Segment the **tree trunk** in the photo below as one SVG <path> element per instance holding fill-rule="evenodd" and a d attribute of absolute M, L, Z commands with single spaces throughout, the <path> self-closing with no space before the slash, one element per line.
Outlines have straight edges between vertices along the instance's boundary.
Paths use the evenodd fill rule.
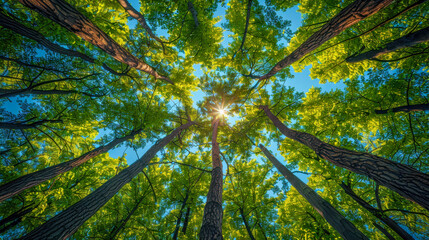
<path fill-rule="evenodd" d="M 247 231 L 249 235 L 249 237 L 251 240 L 255 240 L 254 236 L 253 235 L 250 227 L 244 214 L 244 212 L 242 208 L 239 208 L 240 214 L 245 225 Z"/>
<path fill-rule="evenodd" d="M 387 216 L 378 209 L 375 208 L 368 203 L 357 195 L 356 194 L 349 185 L 346 185 L 343 181 L 340 185 L 348 195 L 354 199 L 357 203 L 363 207 L 389 227 L 399 235 L 402 239 L 409 240 L 414 240 L 414 238 L 409 234 L 392 219 Z"/>
<path fill-rule="evenodd" d="M 183 234 L 185 235 L 186 233 L 187 228 L 189 221 L 190 212 L 191 208 L 189 207 L 188 206 L 184 221 L 182 229 Z"/>
<path fill-rule="evenodd" d="M 144 196 L 139 199 L 139 200 L 134 206 L 131 211 L 127 214 L 126 218 L 121 220 L 121 222 L 119 226 L 114 228 L 112 232 L 109 234 L 109 238 L 107 238 L 112 240 L 115 239 L 116 235 L 124 228 L 126 224 L 138 208 L 141 203 L 145 197 L 146 196 Z"/>
<path fill-rule="evenodd" d="M 343 9 L 319 30 L 311 36 L 294 51 L 289 55 L 279 62 L 266 74 L 260 78 L 260 80 L 267 79 L 273 76 L 279 71 L 295 62 L 320 46 L 325 42 L 336 36 L 349 27 L 370 16 L 376 13 L 393 2 L 393 0 L 357 0 Z"/>
<path fill-rule="evenodd" d="M 413 46 L 417 44 L 425 42 L 429 40 L 429 27 L 422 29 L 417 31 L 406 35 L 387 44 L 385 46 L 378 49 L 369 51 L 352 57 L 349 57 L 345 60 L 350 63 L 353 63 L 365 60 L 372 59 L 384 54 L 395 51 L 402 48 Z"/>
<path fill-rule="evenodd" d="M 410 166 L 398 163 L 367 153 L 362 153 L 349 150 L 334 146 L 323 142 L 314 136 L 310 134 L 293 130 L 287 127 L 275 116 L 271 112 L 267 106 L 260 106 L 278 129 L 286 136 L 307 146 L 313 150 L 320 157 L 329 161 L 335 165 L 349 170 L 353 172 L 367 176 L 379 184 L 385 186 L 406 198 L 417 203 L 429 211 L 429 175 L 418 171 Z"/>
<path fill-rule="evenodd" d="M 321 197 L 312 189 L 303 182 L 290 171 L 282 164 L 261 144 L 259 144 L 259 147 L 270 161 L 277 169 L 290 183 L 313 207 L 344 239 L 369 239 L 360 231 L 328 202 Z"/>
<path fill-rule="evenodd" d="M 373 222 L 373 225 L 378 229 L 390 240 L 396 240 L 388 231 L 381 226 L 375 222 Z"/>
<path fill-rule="evenodd" d="M 98 47 L 118 61 L 128 65 L 138 70 L 141 70 L 157 78 L 173 84 L 173 83 L 170 79 L 159 74 L 155 69 L 133 55 L 121 46 L 72 6 L 63 0 L 19 0 L 23 5 L 38 12 L 44 16 L 59 24 L 63 27 L 92 44 Z"/>
<path fill-rule="evenodd" d="M 125 185 L 129 182 L 145 168 L 153 157 L 157 154 L 157 152 L 165 146 L 183 130 L 194 124 L 195 123 L 191 121 L 175 129 L 173 132 L 162 139 L 154 145 L 139 159 L 131 165 L 109 180 L 86 197 L 65 210 L 54 217 L 22 238 L 23 240 L 52 239 L 66 239 L 72 235 L 79 227 L 103 206 Z"/>
<path fill-rule="evenodd" d="M 178 234 L 180 229 L 180 225 L 184 209 L 186 207 L 186 203 L 189 196 L 189 192 L 187 190 L 184 200 L 183 199 L 182 203 L 178 218 L 177 217 L 176 227 L 173 236 L 173 240 L 177 240 Z"/>
<path fill-rule="evenodd" d="M 429 109 L 429 104 L 427 103 L 425 104 L 421 104 L 402 106 L 393 108 L 385 110 L 375 110 L 375 113 L 378 114 L 386 114 L 391 111 L 394 112 L 404 112 L 423 111 L 428 111 Z"/>
<path fill-rule="evenodd" d="M 84 154 L 72 160 L 65 162 L 25 175 L 7 183 L 0 186 L 0 202 L 5 200 L 27 189 L 42 183 L 50 179 L 68 171 L 74 168 L 79 166 L 92 158 L 104 153 L 105 153 L 117 145 L 127 140 L 132 139 L 138 134 L 142 132 L 142 129 L 136 131 L 132 131 L 129 135 L 119 138 L 114 139 L 114 140 L 107 144 L 99 147 Z"/>
<path fill-rule="evenodd" d="M 213 166 L 211 182 L 207 196 L 207 201 L 204 210 L 203 220 L 199 235 L 200 240 L 218 240 L 223 239 L 222 234 L 222 219 L 223 215 L 222 202 L 223 180 L 222 164 L 220 160 L 220 153 L 219 144 L 217 141 L 218 128 L 220 119 L 214 119 L 213 122 L 212 147 L 212 168 Z"/>
<path fill-rule="evenodd" d="M 50 50 L 58 53 L 72 57 L 77 57 L 81 59 L 90 63 L 95 63 L 96 61 L 95 59 L 87 55 L 73 50 L 67 49 L 46 39 L 42 34 L 32 29 L 28 28 L 22 24 L 12 19 L 0 12 L 0 25 L 13 31 L 16 33 L 33 40 Z M 106 70 L 113 74 L 121 76 L 126 74 L 117 72 L 112 69 L 105 64 L 101 66 Z"/>
<path fill-rule="evenodd" d="M 27 214 L 33 211 L 36 207 L 25 207 L 15 212 L 9 216 L 5 218 L 0 221 L 0 234 L 7 231 L 21 222 L 23 217 Z"/>
<path fill-rule="evenodd" d="M 193 1 L 188 1 L 188 9 L 191 13 L 193 17 L 196 28 L 197 27 L 199 26 L 198 17 L 198 13 L 195 8 L 192 2 Z"/>

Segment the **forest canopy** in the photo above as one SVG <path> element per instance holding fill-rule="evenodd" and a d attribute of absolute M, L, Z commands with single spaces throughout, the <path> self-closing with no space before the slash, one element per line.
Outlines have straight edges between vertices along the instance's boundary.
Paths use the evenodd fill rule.
<path fill-rule="evenodd" d="M 155 0 L 0 0 L 0 239 L 342 239 L 427 239 L 429 228 L 429 6 L 426 0 L 311 0 L 181 0 L 177 1 Z M 305 81 L 294 76 L 306 70 L 318 86 L 301 91 L 300 84 Z M 298 29 L 291 28 L 291 12 L 297 11 L 301 17 Z"/>

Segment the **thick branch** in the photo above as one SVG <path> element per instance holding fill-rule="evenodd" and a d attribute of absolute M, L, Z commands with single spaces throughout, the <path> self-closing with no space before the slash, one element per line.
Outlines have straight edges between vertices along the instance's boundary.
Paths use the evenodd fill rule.
<path fill-rule="evenodd" d="M 422 29 L 417 31 L 406 35 L 389 43 L 384 47 L 378 48 L 380 49 L 373 50 L 360 54 L 356 56 L 346 58 L 346 62 L 353 63 L 361 61 L 372 59 L 384 54 L 392 52 L 402 48 L 414 46 L 414 45 L 428 41 L 429 41 L 429 27 Z"/>
<path fill-rule="evenodd" d="M 247 8 L 246 21 L 245 28 L 243 34 L 242 42 L 239 48 L 234 54 L 232 58 L 233 59 L 234 59 L 236 54 L 244 49 L 243 48 L 245 42 L 248 29 L 250 17 L 251 10 L 252 0 L 248 0 Z"/>
<path fill-rule="evenodd" d="M 193 1 L 188 1 L 188 9 L 192 14 L 196 28 L 197 27 L 199 26 L 198 17 L 198 13 L 195 8 L 192 2 Z"/>
<path fill-rule="evenodd" d="M 177 128 L 173 132 L 162 139 L 150 148 L 143 156 L 128 167 L 110 179 L 86 197 L 60 213 L 55 216 L 45 223 L 22 238 L 22 240 L 62 239 L 66 239 L 72 235 L 79 227 L 103 206 L 125 185 L 129 182 L 144 169 L 155 155 L 183 130 L 194 124 L 194 122 L 189 122 Z"/>
<path fill-rule="evenodd" d="M 141 128 L 140 130 L 134 131 L 130 133 L 130 134 L 120 138 L 117 138 L 105 145 L 101 146 L 82 155 L 69 161 L 58 164 L 23 176 L 0 186 L 0 202 L 5 200 L 27 189 L 42 183 L 74 168 L 101 154 L 105 153 L 117 145 L 127 140 L 132 139 L 138 134 L 142 132 Z"/>
<path fill-rule="evenodd" d="M 427 103 L 425 104 L 421 104 L 402 106 L 384 110 L 375 110 L 375 113 L 378 114 L 386 114 L 391 111 L 392 112 L 405 112 L 424 111 L 428 111 L 429 109 L 429 104 Z"/>
<path fill-rule="evenodd" d="M 0 12 L 0 25 L 13 31 L 19 34 L 35 41 L 41 45 L 52 51 L 65 55 L 72 57 L 76 57 L 91 63 L 95 63 L 96 61 L 95 59 L 87 55 L 73 50 L 67 49 L 46 39 L 42 34 L 21 24 L 17 22 Z M 113 74 L 121 76 L 126 74 L 116 72 L 105 64 L 103 62 L 102 67 L 108 71 Z"/>
<path fill-rule="evenodd" d="M 284 68 L 290 65 L 304 56 L 317 48 L 325 42 L 341 33 L 341 32 L 362 20 L 376 13 L 393 2 L 393 0 L 357 0 L 342 10 L 318 31 L 311 36 L 294 51 L 279 62 L 266 74 L 260 78 L 260 81 L 271 77 Z"/>
<path fill-rule="evenodd" d="M 36 11 L 77 35 L 94 45 L 98 47 L 117 60 L 138 70 L 141 70 L 155 77 L 173 84 L 173 83 L 170 79 L 159 74 L 155 69 L 133 55 L 115 41 L 100 29 L 98 27 L 72 6 L 63 0 L 18 0 L 24 5 L 31 9 Z"/>
<path fill-rule="evenodd" d="M 39 126 L 45 123 L 61 123 L 64 121 L 60 120 L 54 120 L 45 119 L 41 120 L 31 123 L 28 124 L 19 122 L 0 122 L 0 129 L 28 129 L 37 128 L 37 126 Z"/>
<path fill-rule="evenodd" d="M 32 90 L 22 89 L 26 91 L 22 91 L 21 89 L 14 90 L 16 89 L 0 89 L 0 98 L 4 98 L 5 96 L 9 97 L 13 96 L 26 94 L 37 95 L 57 95 L 78 94 L 82 94 L 91 97 L 101 97 L 105 95 L 86 93 L 87 92 L 82 92 L 75 90 L 59 90 L 55 89 L 47 90 Z"/>
<path fill-rule="evenodd" d="M 335 165 L 349 170 L 353 172 L 367 176 L 379 184 L 387 187 L 408 199 L 415 202 L 425 208 L 429 210 L 429 175 L 421 172 L 409 166 L 367 153 L 358 152 L 334 146 L 327 143 L 323 142 L 314 136 L 310 134 L 293 130 L 287 127 L 269 110 L 268 106 L 260 106 L 265 112 L 276 127 L 286 136 L 311 148 L 320 157 L 329 161 Z"/>

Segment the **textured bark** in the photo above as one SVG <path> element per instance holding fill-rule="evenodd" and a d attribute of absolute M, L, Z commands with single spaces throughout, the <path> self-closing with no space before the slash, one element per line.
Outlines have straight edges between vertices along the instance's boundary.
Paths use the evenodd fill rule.
<path fill-rule="evenodd" d="M 27 189 L 40 184 L 48 180 L 61 174 L 71 170 L 76 167 L 101 154 L 105 153 L 117 145 L 127 140 L 132 139 L 138 134 L 142 132 L 142 129 L 132 132 L 128 135 L 123 137 L 114 139 L 114 140 L 107 144 L 99 147 L 84 154 L 72 160 L 65 162 L 25 175 L 5 184 L 0 186 L 0 202 L 5 200 Z"/>
<path fill-rule="evenodd" d="M 292 64 L 320 46 L 325 42 L 336 36 L 346 29 L 366 18 L 376 13 L 383 8 L 390 4 L 395 0 L 357 0 L 343 9 L 319 30 L 311 36 L 295 50 L 289 55 L 279 62 L 266 74 L 260 78 L 260 80 L 267 79 L 271 77 L 284 68 Z"/>
<path fill-rule="evenodd" d="M 44 16 L 59 24 L 63 27 L 92 44 L 98 47 L 118 61 L 128 65 L 138 70 L 141 70 L 157 78 L 173 84 L 173 83 L 170 79 L 159 74 L 155 69 L 133 55 L 121 46 L 72 6 L 63 0 L 19 0 L 23 5 L 38 12 Z"/>
<path fill-rule="evenodd" d="M 363 199 L 358 196 L 352 189 L 348 184 L 347 186 L 344 182 L 340 184 L 340 185 L 349 196 L 353 198 L 356 202 L 367 210 L 377 218 L 380 220 L 398 234 L 402 239 L 409 240 L 414 240 L 414 238 L 409 234 L 392 219 L 384 214 L 381 210 L 375 208 L 368 203 Z"/>
<path fill-rule="evenodd" d="M 62 120 L 53 120 L 43 119 L 29 124 L 21 122 L 0 122 L 0 129 L 20 129 L 20 130 L 36 128 L 36 127 L 41 125 L 45 123 L 62 123 Z"/>
<path fill-rule="evenodd" d="M 361 232 L 349 221 L 328 202 L 321 197 L 312 189 L 297 177 L 282 164 L 261 144 L 259 144 L 259 147 L 270 161 L 277 169 L 290 183 L 311 205 L 344 239 L 369 239 Z"/>
<path fill-rule="evenodd" d="M 95 63 L 96 61 L 95 59 L 87 55 L 73 50 L 67 49 L 46 39 L 42 34 L 36 31 L 25 26 L 0 12 L 0 25 L 13 31 L 16 33 L 33 40 L 50 50 L 58 53 L 72 57 L 76 57 L 81 59 L 90 63 Z M 126 74 L 117 72 L 112 69 L 105 64 L 101 66 L 106 70 L 113 74 L 121 76 Z"/>
<path fill-rule="evenodd" d="M 396 240 L 388 231 L 381 226 L 375 222 L 373 222 L 373 225 L 378 229 L 390 240 Z"/>
<path fill-rule="evenodd" d="M 422 29 L 417 31 L 406 35 L 387 44 L 385 46 L 378 49 L 369 51 L 352 57 L 349 57 L 345 60 L 350 63 L 353 63 L 365 60 L 373 59 L 381 55 L 395 51 L 402 48 L 414 46 L 414 45 L 425 42 L 429 40 L 429 27 Z"/>
<path fill-rule="evenodd" d="M 21 222 L 23 217 L 27 214 L 33 211 L 36 207 L 25 207 L 21 209 L 7 217 L 2 219 L 0 222 L 0 233 L 6 232 L 7 231 Z"/>
<path fill-rule="evenodd" d="M 211 182 L 207 196 L 207 201 L 204 210 L 203 220 L 199 235 L 200 240 L 214 240 L 223 239 L 222 234 L 222 219 L 223 215 L 222 202 L 223 180 L 222 164 L 220 160 L 220 153 L 219 144 L 217 141 L 218 128 L 219 124 L 219 119 L 215 119 L 213 122 L 212 147 L 212 168 L 213 166 Z"/>
<path fill-rule="evenodd" d="M 423 111 L 428 111 L 429 109 L 429 104 L 427 103 L 425 104 L 421 104 L 402 106 L 393 108 L 385 110 L 375 110 L 375 113 L 378 114 L 386 114 L 391 111 L 392 112 L 404 112 Z"/>
<path fill-rule="evenodd" d="M 177 128 L 173 132 L 162 139 L 150 148 L 141 158 L 109 180 L 86 197 L 65 210 L 54 217 L 22 238 L 23 240 L 62 239 L 66 239 L 72 235 L 78 228 L 104 205 L 125 185 L 129 182 L 147 166 L 152 158 L 156 155 L 158 151 L 164 147 L 183 130 L 194 124 L 194 122 L 189 122 Z"/>
<path fill-rule="evenodd" d="M 151 29 L 148 25 L 143 15 L 138 11 L 126 0 L 117 0 L 122 7 L 127 11 L 129 15 L 138 21 L 147 32 L 151 38 L 155 39 L 158 43 L 159 42 L 164 48 L 163 41 L 156 36 L 154 34 Z"/>
<path fill-rule="evenodd" d="M 251 240 L 255 240 L 255 239 L 252 232 L 250 227 L 244 214 L 244 212 L 242 208 L 239 209 L 240 213 L 240 214 L 245 225 L 247 231 L 249 235 L 249 237 Z"/>
<path fill-rule="evenodd" d="M 112 240 L 115 239 L 117 234 L 124 228 L 126 224 L 133 215 L 138 208 L 141 203 L 145 197 L 144 195 L 143 197 L 141 197 L 124 219 L 122 219 L 119 226 L 115 226 L 115 227 L 111 233 L 110 234 L 108 238 Z"/>
<path fill-rule="evenodd" d="M 353 172 L 367 176 L 379 184 L 384 186 L 396 192 L 402 196 L 416 203 L 429 210 L 429 175 L 421 172 L 409 166 L 395 162 L 367 153 L 356 152 L 331 145 L 322 141 L 310 134 L 293 130 L 287 127 L 269 110 L 268 106 L 260 106 L 278 129 L 287 137 L 299 142 L 311 148 L 320 157 L 329 161 L 335 165 L 349 170 Z"/>
<path fill-rule="evenodd" d="M 187 211 L 185 217 L 182 229 L 183 234 L 186 234 L 187 227 L 189 222 L 189 220 L 191 209 L 190 207 L 187 207 Z"/>
<path fill-rule="evenodd" d="M 191 13 L 193 17 L 196 28 L 197 27 L 199 26 L 198 17 L 198 13 L 195 8 L 192 2 L 193 1 L 188 1 L 188 9 Z"/>
<path fill-rule="evenodd" d="M 78 91 L 74 90 L 60 90 L 54 89 L 48 90 L 20 89 L 0 89 L 0 98 L 9 97 L 20 95 L 59 95 L 76 94 L 80 94 L 85 95 L 91 97 L 100 97 L 105 95 L 92 94 Z"/>
<path fill-rule="evenodd" d="M 173 234 L 173 240 L 177 240 L 178 235 L 180 228 L 181 221 L 184 209 L 185 209 L 187 200 L 189 196 L 189 192 L 187 191 L 186 195 L 182 203 L 178 218 L 177 219 L 176 226 L 175 230 Z"/>
<path fill-rule="evenodd" d="M 245 28 L 243 34 L 242 42 L 238 50 L 234 54 L 232 58 L 233 60 L 235 57 L 236 53 L 242 51 L 243 49 L 244 44 L 246 39 L 249 23 L 250 19 L 250 15 L 251 11 L 252 0 L 248 0 L 247 7 L 246 21 Z"/>

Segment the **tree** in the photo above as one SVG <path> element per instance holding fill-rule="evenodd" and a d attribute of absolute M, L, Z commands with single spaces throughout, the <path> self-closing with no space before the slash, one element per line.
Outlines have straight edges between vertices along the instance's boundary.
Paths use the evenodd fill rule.
<path fill-rule="evenodd" d="M 201 238 L 246 239 L 339 239 L 350 234 L 371 239 L 426 239 L 429 223 L 425 183 L 429 169 L 429 149 L 427 135 L 429 124 L 428 42 L 426 38 L 428 5 L 426 0 L 347 0 L 343 1 L 325 0 L 302 1 L 290 0 L 209 0 L 169 1 L 105 0 L 88 2 L 84 0 L 0 0 L 0 189 L 7 190 L 0 204 L 0 239 L 36 238 L 103 239 L 192 239 Z M 269 106 L 272 114 L 287 127 L 288 137 L 267 120 L 266 114 L 255 106 Z M 266 146 L 269 157 L 283 158 L 286 162 L 279 166 L 288 178 L 283 177 L 254 143 Z M 298 75 L 300 71 L 322 84 L 330 80 L 329 85 L 308 88 L 316 83 Z M 289 135 L 308 137 L 307 146 L 293 138 Z M 162 140 L 172 131 L 178 134 L 167 143 Z M 176 127 L 191 124 L 187 131 L 174 131 Z M 362 61 L 348 62 L 357 56 Z M 337 158 L 332 150 L 343 154 Z M 401 187 L 410 182 L 413 187 Z"/>

